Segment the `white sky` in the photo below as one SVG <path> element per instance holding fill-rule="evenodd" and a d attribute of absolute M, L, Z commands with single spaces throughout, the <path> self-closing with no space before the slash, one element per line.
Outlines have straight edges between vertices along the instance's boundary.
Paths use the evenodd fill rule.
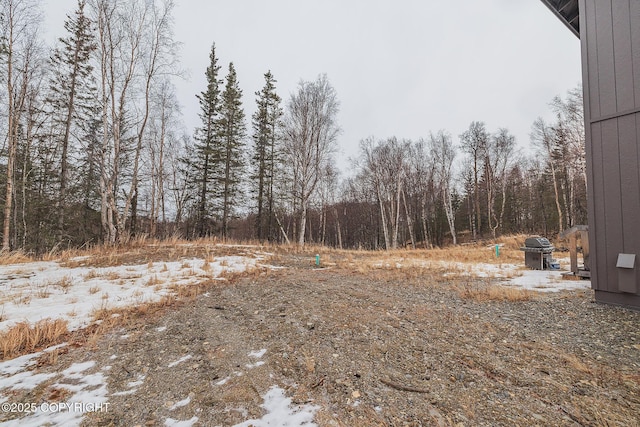
<path fill-rule="evenodd" d="M 321 73 L 326 73 L 341 102 L 339 121 L 343 131 L 339 139 L 339 164 L 346 173 L 349 164 L 346 158 L 358 156 L 358 141 L 369 136 L 418 139 L 440 129 L 448 130 L 456 140 L 473 120 L 484 121 L 491 132 L 505 126 L 513 133 L 522 147 L 529 146 L 530 126 L 538 116 L 550 117 L 548 104 L 555 95 L 563 95 L 581 82 L 580 41 L 538 0 L 464 0 L 455 2 L 427 0 L 236 0 L 219 1 L 197 0 L 176 0 L 175 19 L 175 38 L 184 44 L 181 50 L 182 67 L 190 73 L 188 79 L 176 82 L 187 130 L 191 135 L 198 124 L 196 95 L 206 87 L 204 75 L 212 42 L 216 43 L 222 74 L 226 74 L 228 62 L 234 61 L 242 91 L 248 129 L 255 102 L 255 92 L 263 88 L 265 71 L 271 70 L 277 80 L 278 93 L 286 100 L 301 80 L 313 80 Z M 63 35 L 64 15 L 75 10 L 76 0 L 43 0 L 46 28 L 50 37 Z"/>

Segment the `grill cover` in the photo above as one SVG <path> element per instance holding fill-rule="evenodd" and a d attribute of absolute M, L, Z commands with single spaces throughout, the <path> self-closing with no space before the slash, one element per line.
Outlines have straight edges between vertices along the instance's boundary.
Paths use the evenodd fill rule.
<path fill-rule="evenodd" d="M 550 242 L 547 238 L 535 236 L 531 237 L 530 237 L 525 240 L 525 247 L 530 248 L 551 248 L 552 246 Z"/>

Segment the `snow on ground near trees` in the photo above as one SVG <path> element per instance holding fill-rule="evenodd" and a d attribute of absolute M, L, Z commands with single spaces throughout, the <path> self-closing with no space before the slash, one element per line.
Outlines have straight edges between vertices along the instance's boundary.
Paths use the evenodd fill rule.
<path fill-rule="evenodd" d="M 67 320 L 71 330 L 84 327 L 91 323 L 93 313 L 100 309 L 130 306 L 155 301 L 173 292 L 172 286 L 196 284 L 203 280 L 220 277 L 223 272 L 242 272 L 257 265 L 262 256 L 224 256 L 207 263 L 204 259 L 198 259 L 101 268 L 93 267 L 65 267 L 56 262 L 37 262 L 0 266 L 0 333 L 16 323 L 24 321 L 34 323 L 45 318 L 59 318 Z M 80 425 L 85 412 L 102 409 L 108 402 L 107 378 L 111 366 L 95 366 L 95 362 L 77 363 L 58 374 L 43 374 L 34 369 L 38 359 L 46 353 L 66 344 L 62 344 L 39 352 L 0 362 L 0 404 L 5 404 L 14 390 L 30 390 L 47 381 L 55 381 L 55 387 L 67 389 L 72 394 L 56 408 L 38 406 L 20 418 L 0 423 L 7 426 L 37 426 L 41 425 L 62 426 Z M 401 259 L 391 264 L 379 264 L 381 268 L 413 266 L 442 269 L 445 276 L 451 276 L 453 281 L 461 277 L 489 277 L 499 279 L 503 285 L 543 292 L 590 288 L 590 281 L 562 280 L 562 271 L 533 271 L 514 264 L 473 264 L 415 259 Z M 311 405 L 295 406 L 286 396 L 284 390 L 274 385 L 263 395 L 265 415 L 260 419 L 247 420 L 237 426 L 267 426 L 271 425 L 314 426 L 313 419 L 318 407 Z M 192 426 L 199 420 L 196 414 L 188 420 L 165 419 L 165 426 Z M 250 369 L 265 364 L 261 359 L 266 349 L 251 351 L 248 355 L 256 362 L 244 367 Z M 118 393 L 135 395 L 138 386 L 146 380 L 143 375 L 128 384 L 129 389 Z M 170 363 L 169 368 L 176 368 L 192 355 L 187 355 Z M 190 396 L 175 404 L 176 408 L 189 403 Z M 225 378 L 215 384 L 223 388 L 229 378 Z M 564 266 L 567 260 L 560 260 Z"/>
<path fill-rule="evenodd" d="M 254 267 L 259 259 L 239 256 L 224 256 L 209 262 L 199 258 L 170 262 L 159 262 L 140 265 L 127 265 L 101 268 L 97 267 L 65 267 L 56 262 L 35 262 L 0 266 L 0 332 L 19 322 L 25 321 L 32 324 L 45 318 L 61 319 L 68 320 L 68 329 L 73 330 L 87 326 L 92 320 L 92 316 L 97 310 L 139 305 L 143 303 L 154 302 L 172 293 L 175 286 L 196 284 L 207 278 L 219 278 L 223 272 L 241 272 Z"/>

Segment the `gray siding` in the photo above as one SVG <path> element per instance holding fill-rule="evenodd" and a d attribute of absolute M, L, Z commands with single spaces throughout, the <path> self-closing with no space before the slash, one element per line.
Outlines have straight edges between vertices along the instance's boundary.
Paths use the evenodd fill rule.
<path fill-rule="evenodd" d="M 639 306 L 640 286 L 640 66 L 640 0 L 580 0 L 580 24 L 583 64 L 588 185 L 589 197 L 589 220 L 591 247 L 592 282 L 597 298 L 603 293 L 613 293 L 601 296 L 603 301 Z M 619 253 L 636 254 L 636 281 L 635 292 L 619 293 L 617 259 Z"/>

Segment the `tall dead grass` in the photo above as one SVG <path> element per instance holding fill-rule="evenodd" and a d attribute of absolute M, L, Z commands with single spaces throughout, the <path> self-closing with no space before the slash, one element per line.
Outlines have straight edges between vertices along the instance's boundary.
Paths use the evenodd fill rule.
<path fill-rule="evenodd" d="M 53 320 L 49 319 L 45 319 L 38 322 L 34 325 L 24 322 L 18 323 L 0 335 L 0 348 L 2 360 L 12 358 L 22 354 L 31 353 L 41 348 L 45 348 L 62 342 L 68 333 L 67 324 L 67 320 L 57 319 Z"/>
<path fill-rule="evenodd" d="M 32 256 L 21 250 L 15 251 L 4 251 L 0 252 L 0 265 L 19 264 L 24 263 L 31 262 L 35 259 Z"/>
<path fill-rule="evenodd" d="M 504 302 L 519 302 L 532 300 L 534 296 L 531 291 L 524 289 L 482 283 L 466 282 L 456 286 L 455 288 L 461 298 L 468 299 L 479 302 L 499 301 Z"/>

